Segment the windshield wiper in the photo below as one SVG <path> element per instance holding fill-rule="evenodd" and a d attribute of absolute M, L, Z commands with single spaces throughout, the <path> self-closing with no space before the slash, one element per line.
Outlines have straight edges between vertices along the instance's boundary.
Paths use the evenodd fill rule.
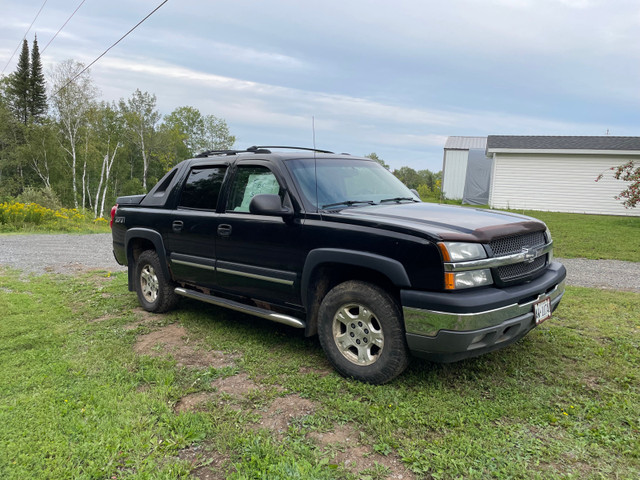
<path fill-rule="evenodd" d="M 415 202 L 419 202 L 413 197 L 395 197 L 393 198 L 389 198 L 380 200 L 380 203 L 391 202 L 410 201 Z"/>
<path fill-rule="evenodd" d="M 334 203 L 328 204 L 322 206 L 323 209 L 329 207 L 345 205 L 346 206 L 351 206 L 359 204 L 364 204 L 373 205 L 376 203 L 371 200 L 365 200 L 361 201 L 353 200 L 345 200 L 347 201 L 342 201 Z"/>

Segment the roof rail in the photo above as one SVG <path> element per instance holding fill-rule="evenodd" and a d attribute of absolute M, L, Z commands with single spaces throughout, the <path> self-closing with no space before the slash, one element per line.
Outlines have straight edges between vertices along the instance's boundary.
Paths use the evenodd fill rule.
<path fill-rule="evenodd" d="M 213 155 L 234 155 L 240 153 L 253 153 L 268 154 L 272 152 L 268 149 L 286 149 L 310 151 L 332 154 L 333 152 L 325 150 L 311 148 L 287 146 L 252 146 L 244 150 L 210 150 L 202 152 L 195 156 L 194 158 L 204 158 Z"/>
<path fill-rule="evenodd" d="M 258 151 L 265 149 L 290 149 L 297 150 L 312 151 L 320 153 L 324 153 L 333 154 L 334 152 L 319 149 L 302 147 L 288 146 L 254 146 L 247 148 L 247 152 L 264 153 Z"/>
<path fill-rule="evenodd" d="M 209 156 L 210 155 L 234 155 L 238 153 L 243 152 L 243 150 L 209 150 L 200 153 L 193 158 L 204 158 Z"/>

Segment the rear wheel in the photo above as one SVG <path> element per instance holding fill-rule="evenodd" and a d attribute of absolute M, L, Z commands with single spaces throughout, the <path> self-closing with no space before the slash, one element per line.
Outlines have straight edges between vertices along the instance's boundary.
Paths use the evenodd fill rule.
<path fill-rule="evenodd" d="M 175 284 L 165 276 L 162 270 L 159 258 L 156 252 L 152 250 L 146 250 L 140 254 L 136 263 L 135 276 L 135 286 L 140 305 L 146 310 L 150 312 L 159 313 L 165 312 L 174 307 L 178 300 L 178 296 L 174 292 Z"/>
<path fill-rule="evenodd" d="M 409 363 L 409 352 L 407 347 L 400 309 L 393 297 L 376 285 L 359 281 L 347 281 L 333 288 L 322 301 L 318 315 L 318 330 L 320 342 L 327 356 L 338 372 L 345 376 L 369 383 L 380 384 L 388 382 L 403 372 Z"/>

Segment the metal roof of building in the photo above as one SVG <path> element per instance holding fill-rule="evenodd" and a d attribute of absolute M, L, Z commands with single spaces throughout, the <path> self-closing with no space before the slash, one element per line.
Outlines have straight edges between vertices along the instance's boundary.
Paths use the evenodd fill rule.
<path fill-rule="evenodd" d="M 487 147 L 487 137 L 475 137 L 453 136 L 448 137 L 444 147 L 445 150 L 449 149 L 454 150 L 484 149 Z"/>
<path fill-rule="evenodd" d="M 640 137 L 604 136 L 519 136 L 497 135 L 491 135 L 487 137 L 487 142 L 486 146 L 487 150 L 498 149 L 539 150 L 537 149 L 550 150 L 627 150 L 640 151 Z"/>

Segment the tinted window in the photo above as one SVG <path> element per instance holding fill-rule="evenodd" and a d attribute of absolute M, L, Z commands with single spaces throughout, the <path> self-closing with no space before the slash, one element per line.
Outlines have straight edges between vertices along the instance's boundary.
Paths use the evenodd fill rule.
<path fill-rule="evenodd" d="M 183 188 L 179 207 L 209 210 L 215 210 L 218 198 L 226 170 L 226 167 L 210 167 L 206 168 L 195 168 L 190 171 L 189 176 Z"/>
<path fill-rule="evenodd" d="M 231 190 L 227 207 L 227 211 L 244 212 L 249 212 L 249 204 L 254 195 L 261 194 L 278 194 L 282 199 L 282 194 L 279 183 L 274 175 L 268 168 L 259 166 L 240 166 L 235 176 Z"/>

